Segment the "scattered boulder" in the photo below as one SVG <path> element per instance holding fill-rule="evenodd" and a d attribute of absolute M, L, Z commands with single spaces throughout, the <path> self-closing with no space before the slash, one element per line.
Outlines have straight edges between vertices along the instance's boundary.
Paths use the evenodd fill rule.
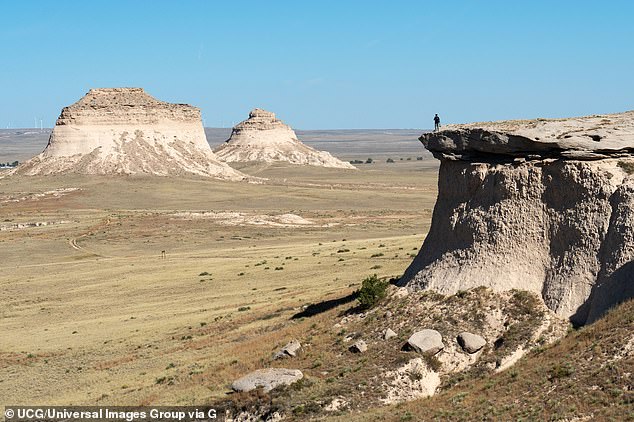
<path fill-rule="evenodd" d="M 349 342 L 356 338 L 360 337 L 360 335 L 354 332 L 346 335 L 343 340 L 345 342 Z"/>
<path fill-rule="evenodd" d="M 286 358 L 291 357 L 295 357 L 297 353 L 301 348 L 301 343 L 297 340 L 292 340 L 278 351 L 273 357 L 274 360 Z"/>
<path fill-rule="evenodd" d="M 282 385 L 289 385 L 303 378 L 303 373 L 299 370 L 295 369 L 275 368 L 266 368 L 257 370 L 246 375 L 233 382 L 231 386 L 232 389 L 237 392 L 247 392 L 262 387 L 265 392 L 269 392 L 275 388 Z"/>
<path fill-rule="evenodd" d="M 420 353 L 434 355 L 443 349 L 444 345 L 442 341 L 442 336 L 438 331 L 430 329 L 423 329 L 412 334 L 406 344 L 412 349 Z"/>
<path fill-rule="evenodd" d="M 467 332 L 463 332 L 458 335 L 457 339 L 458 343 L 464 351 L 470 354 L 476 353 L 486 345 L 486 341 L 483 337 L 479 335 Z"/>
<path fill-rule="evenodd" d="M 350 346 L 349 350 L 354 353 L 363 353 L 367 351 L 368 347 L 365 341 L 363 340 L 358 340 L 351 346 Z"/>
<path fill-rule="evenodd" d="M 384 332 L 383 335 L 383 339 L 385 340 L 389 340 L 389 339 L 397 336 L 397 333 L 392 330 L 391 328 L 387 328 Z"/>

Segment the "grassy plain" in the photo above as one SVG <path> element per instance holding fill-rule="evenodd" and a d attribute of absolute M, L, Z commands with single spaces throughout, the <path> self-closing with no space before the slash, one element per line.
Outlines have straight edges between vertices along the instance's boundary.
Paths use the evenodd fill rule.
<path fill-rule="evenodd" d="M 436 195 L 437 162 L 427 159 L 419 161 L 407 150 L 394 165 L 382 159 L 353 171 L 278 166 L 249 166 L 241 170 L 266 179 L 262 184 L 233 183 L 197 178 L 103 177 L 72 176 L 9 178 L 0 179 L 0 332 L 0 395 L 4 403 L 75 404 L 201 404 L 224 397 L 232 380 L 270 360 L 271 352 L 294 334 L 306 333 L 316 321 L 291 319 L 307 305 L 347 295 L 368 275 L 399 276 L 411 261 L 428 228 Z M 346 154 L 361 159 L 372 156 L 372 143 Z M 32 226 L 39 221 L 49 225 Z"/>

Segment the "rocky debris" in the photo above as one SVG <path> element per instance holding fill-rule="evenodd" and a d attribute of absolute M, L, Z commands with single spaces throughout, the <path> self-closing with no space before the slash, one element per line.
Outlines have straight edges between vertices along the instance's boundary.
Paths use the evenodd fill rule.
<path fill-rule="evenodd" d="M 466 352 L 470 354 L 476 353 L 486 345 L 486 341 L 483 337 L 479 335 L 466 332 L 462 332 L 457 336 L 457 341 L 461 348 Z"/>
<path fill-rule="evenodd" d="M 78 188 L 59 188 L 56 189 L 39 193 L 31 193 L 23 195 L 0 195 L 0 204 L 3 203 L 19 202 L 28 201 L 35 201 L 52 198 L 60 198 L 71 193 L 82 190 Z"/>
<path fill-rule="evenodd" d="M 295 214 L 287 213 L 279 215 L 259 214 L 246 212 L 224 211 L 210 211 L 196 212 L 185 211 L 173 213 L 170 215 L 175 218 L 191 220 L 198 219 L 212 220 L 216 224 L 231 226 L 246 226 L 250 225 L 264 227 L 302 228 L 310 226 L 316 226 L 314 222 Z M 326 223 L 318 227 L 330 227 L 338 223 Z"/>
<path fill-rule="evenodd" d="M 343 339 L 344 342 L 349 342 L 359 337 L 359 334 L 354 332 L 347 334 Z"/>
<path fill-rule="evenodd" d="M 430 230 L 418 254 L 398 284 L 413 289 L 431 289 L 444 294 L 451 294 L 479 286 L 486 286 L 498 291 L 515 289 L 528 290 L 539 294 L 548 308 L 578 324 L 592 322 L 617 303 L 634 296 L 634 284 L 627 282 L 634 277 L 634 176 L 634 111 L 620 114 L 583 117 L 571 119 L 516 121 L 449 126 L 437 132 L 425 134 L 419 139 L 441 162 L 439 173 L 439 191 Z"/>
<path fill-rule="evenodd" d="M 243 180 L 245 176 L 217 159 L 206 140 L 199 109 L 190 105 L 169 103 L 157 100 L 140 88 L 103 88 L 92 89 L 77 102 L 63 109 L 50 136 L 48 145 L 42 153 L 17 167 L 12 174 L 25 175 L 54 174 L 58 173 L 147 175 L 174 176 L 188 175 L 207 176 L 231 180 Z"/>
<path fill-rule="evenodd" d="M 72 223 L 71 221 L 62 220 L 60 221 L 48 221 L 28 222 L 18 223 L 4 224 L 0 224 L 0 231 L 10 231 L 36 227 L 43 227 L 51 225 L 65 224 Z"/>
<path fill-rule="evenodd" d="M 344 409 L 348 407 L 349 403 L 343 398 L 334 398 L 329 404 L 324 407 L 324 410 L 330 412 L 336 412 Z"/>
<path fill-rule="evenodd" d="M 409 295 L 409 291 L 407 288 L 401 287 L 402 288 L 398 288 L 393 294 L 394 297 L 399 298 L 403 298 L 408 296 Z"/>
<path fill-rule="evenodd" d="M 419 353 L 424 354 L 434 355 L 440 351 L 445 347 L 442 341 L 442 336 L 438 331 L 430 329 L 424 329 L 413 333 L 407 341 L 407 345 L 412 349 Z"/>
<path fill-rule="evenodd" d="M 299 370 L 295 369 L 275 368 L 266 368 L 257 370 L 246 375 L 233 382 L 231 386 L 232 389 L 237 392 L 247 392 L 262 387 L 264 392 L 269 392 L 275 388 L 282 385 L 289 385 L 303 378 L 303 373 Z"/>
<path fill-rule="evenodd" d="M 411 360 L 403 366 L 393 371 L 389 371 L 384 374 L 384 378 L 388 381 L 383 385 L 387 396 L 381 400 L 384 404 L 391 404 L 423 397 L 433 396 L 441 382 L 439 374 L 428 368 L 421 358 L 416 358 Z"/>
<path fill-rule="evenodd" d="M 312 345 L 310 354 L 300 358 L 313 374 L 329 385 L 325 391 L 322 382 L 302 382 L 301 388 L 281 389 L 268 395 L 257 395 L 256 403 L 250 405 L 244 401 L 254 396 L 235 395 L 229 400 L 235 400 L 237 409 L 269 409 L 271 403 L 284 404 L 273 408 L 291 419 L 319 418 L 336 409 L 357 414 L 380 401 L 391 404 L 435 394 L 442 382 L 449 388 L 457 381 L 470 384 L 485 379 L 515 361 L 519 356 L 517 350 L 529 351 L 547 345 L 564 336 L 569 326 L 568 322 L 555 316 L 543 303 L 536 294 L 520 291 L 495 292 L 483 287 L 460 292 L 454 295 L 444 295 L 428 290 L 411 291 L 409 295 L 401 298 L 392 295 L 398 288 L 390 284 L 387 296 L 380 306 L 367 311 L 365 319 L 355 312 L 344 312 L 346 324 L 323 333 L 324 338 Z M 399 352 L 400 340 L 380 341 L 388 327 L 398 333 L 412 334 L 421 327 L 434 329 L 446 339 L 443 349 L 434 355 Z M 496 347 L 485 347 L 475 354 L 466 353 L 455 339 L 463 332 L 476 333 L 492 342 L 496 339 Z M 370 346 L 364 354 L 347 353 L 347 347 L 363 338 Z M 336 312 L 325 316 L 324 328 L 342 319 L 342 314 Z M 341 350 L 328 350 L 333 344 L 343 345 Z M 388 311 L 393 314 L 388 321 L 383 317 Z M 354 309 L 354 304 L 348 304 L 348 309 Z M 627 345 L 624 350 L 634 350 Z"/>
<path fill-rule="evenodd" d="M 349 347 L 349 350 L 354 353 L 363 353 L 367 351 L 368 347 L 365 341 L 363 340 L 357 340 L 354 344 Z"/>
<path fill-rule="evenodd" d="M 273 357 L 274 360 L 286 358 L 291 357 L 295 357 L 301 348 L 301 343 L 297 340 L 293 339 L 288 343 L 276 353 Z"/>
<path fill-rule="evenodd" d="M 281 162 L 286 162 L 291 164 L 316 166 L 347 169 L 356 169 L 351 164 L 341 161 L 325 151 L 318 151 L 302 143 L 291 128 L 275 117 L 274 113 L 256 108 L 249 113 L 249 118 L 234 127 L 230 138 L 223 144 L 217 147 L 214 151 L 220 159 L 226 162 L 262 162 L 266 163 Z"/>
<path fill-rule="evenodd" d="M 383 336 L 382 336 L 384 340 L 388 340 L 392 338 L 397 336 L 397 333 L 392 330 L 391 328 L 387 328 L 383 333 Z"/>
<path fill-rule="evenodd" d="M 277 411 L 273 411 L 273 412 L 260 409 L 254 409 L 250 411 L 245 410 L 237 412 L 234 414 L 228 410 L 224 416 L 226 417 L 225 422 L 278 422 L 284 420 L 284 416 Z"/>

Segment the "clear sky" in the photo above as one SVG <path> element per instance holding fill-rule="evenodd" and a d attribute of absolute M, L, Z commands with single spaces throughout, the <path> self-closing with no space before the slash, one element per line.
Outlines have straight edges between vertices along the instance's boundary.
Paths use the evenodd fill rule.
<path fill-rule="evenodd" d="M 44 126 L 52 126 L 62 107 L 75 102 L 92 87 L 141 86 L 160 100 L 194 104 L 202 109 L 206 126 L 228 126 L 246 118 L 249 109 L 260 107 L 276 112 L 279 117 L 298 129 L 367 128 L 430 128 L 433 114 L 438 112 L 446 123 L 517 118 L 559 117 L 634 110 L 634 1 L 537 0 L 525 1 L 441 1 L 357 0 L 280 1 L 108 0 L 56 1 L 1 0 L 0 9 L 0 127 L 33 127 L 35 117 L 42 118 Z"/>

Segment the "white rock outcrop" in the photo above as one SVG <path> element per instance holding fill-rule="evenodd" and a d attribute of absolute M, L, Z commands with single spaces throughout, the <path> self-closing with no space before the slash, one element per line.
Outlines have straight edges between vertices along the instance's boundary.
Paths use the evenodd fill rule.
<path fill-rule="evenodd" d="M 233 129 L 230 138 L 223 144 L 214 149 L 217 156 L 225 162 L 262 162 L 266 163 L 283 162 L 299 165 L 306 165 L 347 169 L 356 169 L 352 165 L 333 157 L 329 152 L 319 151 L 302 143 L 297 137 L 293 129 L 275 117 L 274 113 L 256 108 L 249 113 L 249 118 L 236 125 Z"/>
<path fill-rule="evenodd" d="M 157 100 L 140 88 L 104 88 L 92 89 L 77 102 L 63 109 L 50 136 L 48 145 L 42 153 L 21 165 L 15 170 L 16 174 L 31 175 L 65 173 L 96 174 L 142 174 L 166 176 L 191 175 L 208 176 L 233 180 L 243 179 L 244 175 L 218 160 L 207 143 L 198 108 L 184 104 L 173 104 Z"/>
<path fill-rule="evenodd" d="M 593 321 L 613 305 L 634 296 L 634 177 L 630 175 L 634 172 L 634 111 L 619 114 L 569 119 L 516 121 L 447 126 L 441 131 L 425 134 L 419 139 L 440 161 L 438 193 L 430 230 L 420 251 L 399 282 L 402 287 L 431 289 L 448 294 L 483 285 L 498 291 L 514 289 L 527 290 L 540 294 L 549 309 L 580 324 Z"/>

